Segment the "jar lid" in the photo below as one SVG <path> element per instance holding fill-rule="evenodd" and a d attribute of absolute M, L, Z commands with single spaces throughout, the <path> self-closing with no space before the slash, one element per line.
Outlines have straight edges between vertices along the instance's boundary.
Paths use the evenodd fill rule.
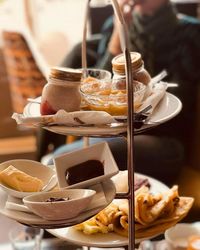
<path fill-rule="evenodd" d="M 125 74 L 125 59 L 124 54 L 121 54 L 115 57 L 114 57 L 112 61 L 113 71 L 120 74 Z M 134 71 L 141 67 L 143 64 L 142 58 L 140 53 L 136 52 L 131 52 L 130 54 L 131 58 L 131 62 L 132 70 Z"/>
<path fill-rule="evenodd" d="M 77 69 L 61 67 L 53 67 L 52 69 L 51 67 L 50 76 L 48 77 L 61 80 L 72 81 L 80 81 L 82 76 L 82 71 Z"/>

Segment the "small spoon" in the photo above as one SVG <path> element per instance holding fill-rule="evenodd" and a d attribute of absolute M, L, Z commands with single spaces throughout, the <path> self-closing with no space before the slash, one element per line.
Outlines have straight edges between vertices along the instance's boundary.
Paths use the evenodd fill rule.
<path fill-rule="evenodd" d="M 166 70 L 164 70 L 159 73 L 159 74 L 152 78 L 150 83 L 153 87 L 156 83 L 160 84 L 158 83 L 163 80 L 168 74 Z M 167 87 L 177 87 L 180 86 L 176 83 L 168 83 L 167 81 Z"/>
<path fill-rule="evenodd" d="M 54 175 L 52 175 L 47 183 L 48 184 L 46 184 L 42 187 L 41 191 L 47 191 L 48 188 L 50 184 L 54 181 L 55 181 L 56 175 L 55 173 Z"/>
<path fill-rule="evenodd" d="M 163 79 L 167 76 L 167 72 L 168 71 L 164 70 L 162 71 L 157 75 L 151 79 L 150 83 L 152 86 L 157 83 Z"/>

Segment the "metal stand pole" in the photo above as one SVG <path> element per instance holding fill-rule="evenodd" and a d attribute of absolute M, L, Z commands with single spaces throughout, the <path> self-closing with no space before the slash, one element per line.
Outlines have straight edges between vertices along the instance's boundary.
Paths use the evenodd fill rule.
<path fill-rule="evenodd" d="M 134 128 L 133 119 L 134 109 L 133 102 L 134 104 L 133 84 L 133 80 L 131 63 L 131 59 L 129 49 L 129 44 L 128 33 L 125 21 L 117 0 L 111 0 L 112 5 L 116 16 L 118 19 L 120 26 L 119 33 L 121 46 L 124 53 L 125 60 L 126 62 L 125 66 L 126 72 L 127 92 L 128 106 L 128 125 L 127 132 L 128 154 L 128 174 L 129 192 L 126 194 L 120 196 L 129 199 L 129 243 L 128 250 L 134 250 L 135 240 L 134 227 L 135 225 L 134 220 L 135 222 L 134 195 L 134 161 L 133 157 L 134 153 L 133 151 L 134 147 Z M 86 45 L 87 25 L 87 21 L 89 10 L 89 5 L 91 0 L 87 0 L 86 13 L 84 23 L 83 37 L 82 50 L 82 64 L 83 72 L 84 74 L 87 66 L 86 51 Z"/>
<path fill-rule="evenodd" d="M 120 40 L 122 49 L 124 53 L 125 60 L 126 80 L 127 86 L 128 112 L 127 117 L 128 115 L 127 141 L 128 145 L 128 153 L 127 158 L 128 156 L 128 176 L 129 190 L 128 194 L 129 206 L 129 244 L 128 248 L 129 250 L 133 250 L 134 249 L 135 241 L 135 232 L 134 228 L 135 224 L 135 216 L 134 199 L 135 201 L 134 192 L 134 125 L 134 121 L 133 117 L 134 113 L 134 104 L 133 106 L 134 101 L 133 78 L 132 74 L 131 59 L 129 49 L 129 43 L 127 27 L 121 11 L 118 3 L 116 0 L 112 0 L 113 7 L 115 11 L 115 13 L 118 18 L 119 22 L 121 25 L 119 32 L 120 32 Z"/>
<path fill-rule="evenodd" d="M 86 74 L 87 64 L 86 52 L 87 48 L 86 42 L 87 34 L 87 25 L 89 13 L 89 9 L 90 1 L 92 0 L 87 0 L 86 11 L 85 10 L 84 26 L 83 32 L 82 47 L 82 66 L 84 78 Z M 89 139 L 88 137 L 84 137 L 83 140 L 83 147 L 85 148 L 89 146 Z"/>
<path fill-rule="evenodd" d="M 128 100 L 128 128 L 127 132 L 128 150 L 128 156 L 127 154 L 128 160 L 128 167 L 127 165 L 128 171 L 129 195 L 129 250 L 130 250 L 134 249 L 135 241 L 135 232 L 134 227 L 135 215 L 135 211 L 134 207 L 135 203 L 134 190 L 134 126 L 133 121 L 134 121 L 133 117 L 134 111 L 133 102 L 134 104 L 133 86 L 132 75 L 130 54 L 128 50 L 125 50 L 124 55 L 125 53 L 126 63 L 127 90 Z"/>

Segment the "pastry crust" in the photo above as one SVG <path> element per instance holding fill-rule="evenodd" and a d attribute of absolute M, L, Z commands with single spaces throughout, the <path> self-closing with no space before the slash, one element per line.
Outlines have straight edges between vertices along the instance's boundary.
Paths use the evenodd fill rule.
<path fill-rule="evenodd" d="M 15 168 L 15 167 L 11 165 L 8 167 L 0 172 L 0 182 L 5 185 L 18 191 L 25 192 L 37 192 L 41 190 L 44 184 L 43 184 L 42 180 L 39 179 L 35 177 L 33 177 Z"/>

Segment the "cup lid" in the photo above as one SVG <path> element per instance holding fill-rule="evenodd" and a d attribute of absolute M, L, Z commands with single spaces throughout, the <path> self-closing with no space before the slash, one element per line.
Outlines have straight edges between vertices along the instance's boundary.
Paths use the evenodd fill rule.
<path fill-rule="evenodd" d="M 113 58 L 112 63 L 114 73 L 115 72 L 120 74 L 124 74 L 125 72 L 125 59 L 124 54 L 121 54 Z M 133 71 L 141 67 L 143 64 L 142 58 L 140 53 L 136 52 L 132 52 L 130 53 L 131 57 L 131 63 Z"/>
<path fill-rule="evenodd" d="M 77 69 L 62 67 L 55 67 L 51 68 L 50 74 L 50 78 L 53 78 L 61 80 L 72 81 L 80 81 L 82 76 L 82 71 Z"/>

